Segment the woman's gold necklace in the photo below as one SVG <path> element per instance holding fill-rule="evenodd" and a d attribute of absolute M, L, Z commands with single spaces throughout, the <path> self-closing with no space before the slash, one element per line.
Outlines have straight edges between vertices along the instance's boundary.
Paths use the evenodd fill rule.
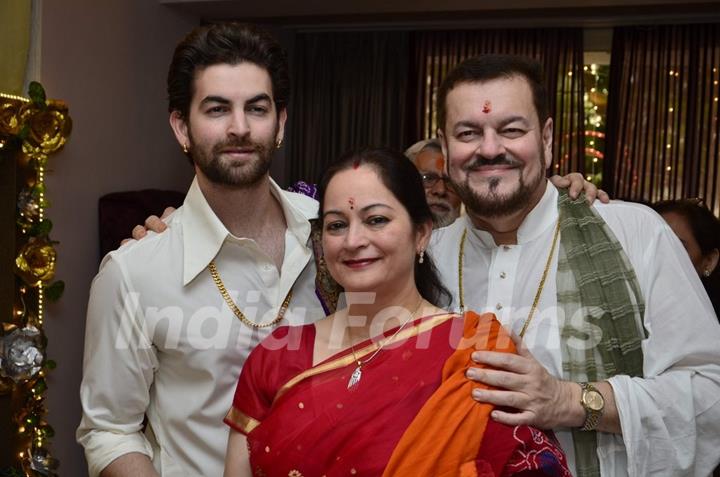
<path fill-rule="evenodd" d="M 361 360 L 356 357 L 354 349 L 354 345 L 351 344 L 351 351 L 357 366 L 356 367 L 348 381 L 347 388 L 349 390 L 356 388 L 359 384 L 362 377 L 362 367 L 370 362 L 383 348 L 386 344 L 394 340 L 394 339 L 411 319 L 415 316 L 420 309 L 424 300 L 421 296 L 417 307 L 390 338 L 388 338 L 381 343 L 376 351 L 366 360 Z"/>
<path fill-rule="evenodd" d="M 518 336 L 523 337 L 534 315 L 538 305 L 540 297 L 542 293 L 555 251 L 560 230 L 560 224 L 558 220 L 555 230 L 550 250 L 548 255 L 546 264 L 529 313 Z M 464 247 L 467 234 L 467 228 L 465 228 L 461 237 L 459 249 L 458 262 L 458 277 L 460 313 L 464 313 L 463 269 Z"/>
<path fill-rule="evenodd" d="M 232 299 L 229 294 L 217 270 L 214 260 L 211 260 L 208 265 L 208 269 L 213 280 L 221 295 L 231 310 L 240 321 L 251 328 L 258 329 L 267 328 L 273 326 L 282 320 L 289 305 L 292 295 L 292 287 L 283 301 L 276 318 L 268 323 L 256 323 L 248 319 L 242 312 Z"/>

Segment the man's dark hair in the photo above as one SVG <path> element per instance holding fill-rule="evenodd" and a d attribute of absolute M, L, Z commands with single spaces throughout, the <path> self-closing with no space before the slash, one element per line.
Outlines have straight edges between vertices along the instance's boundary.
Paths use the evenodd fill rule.
<path fill-rule="evenodd" d="M 502 78 L 507 79 L 517 76 L 524 78 L 530 85 L 534 104 L 541 127 L 549 116 L 547 92 L 544 81 L 544 77 L 541 65 L 536 61 L 528 57 L 513 55 L 483 55 L 467 59 L 450 71 L 439 87 L 437 96 L 438 124 L 440 129 L 445 130 L 447 116 L 446 103 L 449 92 L 458 85 L 464 83 L 480 83 Z"/>
<path fill-rule="evenodd" d="M 245 62 L 252 63 L 266 70 L 271 78 L 273 98 L 278 112 L 287 107 L 290 95 L 290 83 L 287 56 L 284 50 L 270 34 L 254 26 L 231 22 L 200 26 L 188 34 L 176 47 L 168 72 L 167 87 L 169 112 L 179 111 L 183 118 L 187 118 L 191 101 L 194 91 L 194 79 L 197 72 L 212 65 L 223 64 L 236 65 Z"/>

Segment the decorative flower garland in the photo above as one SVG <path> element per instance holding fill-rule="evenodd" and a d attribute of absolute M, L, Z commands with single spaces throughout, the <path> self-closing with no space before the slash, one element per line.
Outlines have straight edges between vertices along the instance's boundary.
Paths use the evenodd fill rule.
<path fill-rule="evenodd" d="M 49 452 L 49 441 L 55 433 L 46 420 L 45 393 L 47 386 L 45 378 L 47 372 L 55 368 L 55 363 L 46 357 L 47 340 L 43 331 L 44 307 L 46 302 L 59 299 L 64 289 L 63 281 L 53 281 L 57 255 L 54 242 L 49 238 L 53 223 L 45 217 L 45 209 L 50 206 L 45 195 L 45 174 L 48 157 L 62 148 L 70 134 L 72 125 L 66 103 L 47 99 L 41 84 L 32 82 L 29 89 L 29 99 L 0 93 L 0 161 L 17 160 L 18 189 L 16 222 L 15 297 L 12 315 L 8 318 L 0 316 L 0 394 L 12 394 L 13 423 L 16 430 L 16 439 L 11 439 L 17 458 L 17 466 L 0 471 L 2 476 L 53 477 L 59 463 Z"/>

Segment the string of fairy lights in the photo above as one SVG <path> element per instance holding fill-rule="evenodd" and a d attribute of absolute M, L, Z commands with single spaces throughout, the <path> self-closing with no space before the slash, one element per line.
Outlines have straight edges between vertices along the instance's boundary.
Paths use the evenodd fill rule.
<path fill-rule="evenodd" d="M 17 193 L 16 204 L 17 209 L 15 238 L 16 256 L 14 261 L 15 287 L 14 308 L 8 320 L 0 315 L 0 394 L 9 395 L 13 422 L 0 424 L 3 428 L 14 427 L 15 431 L 6 445 L 13 449 L 17 457 L 15 465 L 0 470 L 0 477 L 54 477 L 59 463 L 51 454 L 49 442 L 55 432 L 46 419 L 45 393 L 47 389 L 46 374 L 56 366 L 46 355 L 47 340 L 43 330 L 46 302 L 58 299 L 64 290 L 64 282 L 54 280 L 56 259 L 55 242 L 50 239 L 52 224 L 46 216 L 47 206 L 45 178 L 49 156 L 62 148 L 70 134 L 72 125 L 67 106 L 61 101 L 47 100 L 42 86 L 34 82 L 30 84 L 29 98 L 0 93 L 0 161 L 15 161 Z"/>
<path fill-rule="evenodd" d="M 592 63 L 583 66 L 585 91 L 583 96 L 585 117 L 584 121 L 585 155 L 586 180 L 600 187 L 602 182 L 602 175 L 605 146 L 605 128 L 607 108 L 609 73 L 609 66 Z"/>

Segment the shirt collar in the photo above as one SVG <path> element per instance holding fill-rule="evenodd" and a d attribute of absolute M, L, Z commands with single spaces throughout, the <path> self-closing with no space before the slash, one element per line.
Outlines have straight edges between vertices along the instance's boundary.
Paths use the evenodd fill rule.
<path fill-rule="evenodd" d="M 547 180 L 546 190 L 540 200 L 524 219 L 517 232 L 517 243 L 520 245 L 533 241 L 554 224 L 558 217 L 557 204 L 558 196 L 558 192 L 554 185 Z M 489 248 L 497 247 L 491 234 L 483 230 L 476 228 L 468 215 L 465 217 L 466 225 L 470 232 L 470 236 L 475 238 L 483 246 Z"/>
<path fill-rule="evenodd" d="M 195 177 L 183 204 L 182 226 L 183 236 L 183 285 L 190 283 L 196 276 L 202 272 L 217 254 L 226 240 L 237 242 L 245 239 L 241 237 L 236 237 L 231 234 L 217 216 L 206 200 Z M 294 235 L 301 244 L 307 244 L 310 236 L 311 228 L 309 220 L 317 217 L 318 205 L 316 201 L 303 195 L 284 191 L 270 178 L 270 187 L 272 195 L 280 202 L 289 231 Z"/>

